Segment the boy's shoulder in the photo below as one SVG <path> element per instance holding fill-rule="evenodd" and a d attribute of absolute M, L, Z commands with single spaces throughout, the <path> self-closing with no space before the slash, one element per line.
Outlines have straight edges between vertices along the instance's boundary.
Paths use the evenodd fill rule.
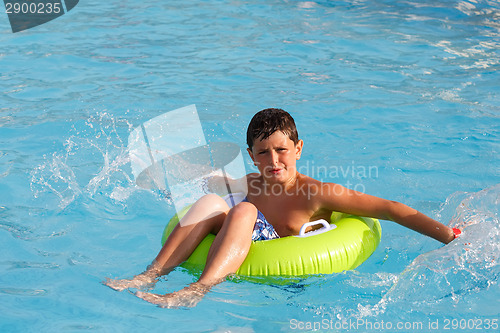
<path fill-rule="evenodd" d="M 321 187 L 326 184 L 328 184 L 321 181 L 306 175 L 298 173 L 297 177 L 297 181 L 299 185 L 304 186 L 317 187 Z"/>
<path fill-rule="evenodd" d="M 302 192 L 307 192 L 308 200 L 314 200 L 320 202 L 335 200 L 344 193 L 346 189 L 342 185 L 335 183 L 331 182 L 327 182 L 321 181 L 311 177 L 304 175 L 300 175 L 298 178 L 298 189 Z"/>

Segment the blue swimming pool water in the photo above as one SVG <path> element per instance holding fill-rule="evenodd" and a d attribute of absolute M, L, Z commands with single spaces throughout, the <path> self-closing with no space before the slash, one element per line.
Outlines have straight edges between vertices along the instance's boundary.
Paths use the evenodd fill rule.
<path fill-rule="evenodd" d="M 20 33 L 11 33 L 6 14 L 0 18 L 0 331 L 51 331 L 286 332 L 319 327 L 321 331 L 357 331 L 436 332 L 454 328 L 459 332 L 498 331 L 499 267 L 499 233 L 500 4 L 496 1 L 182 1 L 171 2 L 131 1 L 85 1 L 57 20 Z M 160 309 L 125 292 L 118 293 L 99 283 L 106 277 L 129 277 L 143 270 L 160 248 L 161 231 L 175 209 L 158 194 L 135 187 L 127 149 L 127 138 L 132 129 L 164 112 L 195 103 L 208 140 L 237 142 L 243 150 L 246 127 L 253 113 L 267 107 L 281 107 L 293 114 L 306 147 L 298 168 L 322 180 L 337 182 L 371 194 L 403 202 L 451 226 L 464 227 L 463 237 L 446 246 L 389 222 L 382 222 L 383 239 L 375 254 L 356 270 L 333 275 L 308 277 L 287 287 L 239 281 L 226 282 L 215 287 L 195 309 Z M 157 285 L 156 292 L 177 291 L 195 278 L 181 268 Z M 244 158 L 249 171 L 254 169 L 248 158 Z"/>

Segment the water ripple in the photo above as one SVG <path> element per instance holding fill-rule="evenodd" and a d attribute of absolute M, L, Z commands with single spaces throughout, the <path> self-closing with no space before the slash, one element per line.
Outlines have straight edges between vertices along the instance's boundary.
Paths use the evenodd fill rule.
<path fill-rule="evenodd" d="M 6 261 L 4 262 L 0 262 L 0 265 L 7 265 L 9 270 L 22 269 L 47 269 L 51 270 L 55 269 L 59 269 L 61 267 L 57 264 L 51 263 L 39 263 L 35 262 L 19 261 Z"/>
<path fill-rule="evenodd" d="M 47 290 L 41 289 L 35 289 L 15 288 L 0 288 L 0 293 L 2 294 L 18 296 L 45 296 L 48 292 Z"/>

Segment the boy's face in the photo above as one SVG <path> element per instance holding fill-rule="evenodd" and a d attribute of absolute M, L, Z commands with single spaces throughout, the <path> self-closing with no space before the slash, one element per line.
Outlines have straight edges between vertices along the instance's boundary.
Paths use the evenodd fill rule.
<path fill-rule="evenodd" d="M 263 140 L 256 139 L 251 150 L 247 149 L 253 161 L 266 181 L 273 183 L 286 183 L 296 176 L 296 161 L 300 159 L 303 143 L 300 139 L 296 146 L 287 135 L 280 131 L 276 131 L 271 136 Z"/>

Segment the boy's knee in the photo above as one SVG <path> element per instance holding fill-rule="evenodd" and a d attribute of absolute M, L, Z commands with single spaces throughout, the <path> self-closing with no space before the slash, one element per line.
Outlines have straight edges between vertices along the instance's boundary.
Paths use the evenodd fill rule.
<path fill-rule="evenodd" d="M 216 194 L 210 193 L 212 194 L 207 194 L 198 200 L 201 204 L 209 206 L 218 211 L 226 211 L 229 207 L 224 199 L 219 196 Z"/>
<path fill-rule="evenodd" d="M 246 222 L 250 223 L 254 223 L 257 216 L 257 208 L 252 203 L 246 202 L 241 202 L 235 206 L 231 209 L 231 212 L 232 218 L 239 221 L 239 223 Z"/>

